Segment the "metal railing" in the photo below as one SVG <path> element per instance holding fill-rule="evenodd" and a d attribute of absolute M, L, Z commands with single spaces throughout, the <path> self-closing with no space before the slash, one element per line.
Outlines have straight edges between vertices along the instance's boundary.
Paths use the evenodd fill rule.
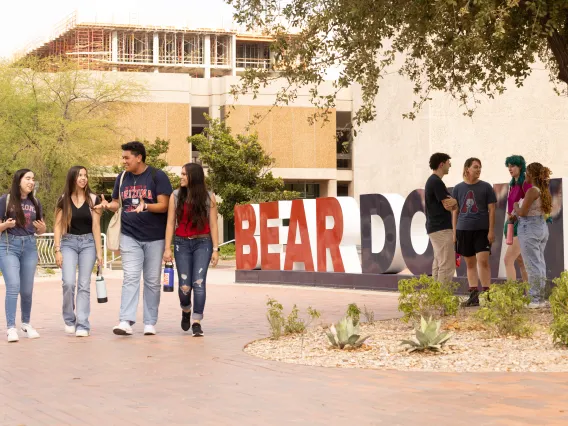
<path fill-rule="evenodd" d="M 54 248 L 54 233 L 46 233 L 41 235 L 37 236 L 37 247 L 38 255 L 39 259 L 38 266 L 43 267 L 56 267 L 55 255 Z M 106 234 L 101 233 L 103 248 L 103 257 L 104 267 L 110 266 L 109 261 L 108 263 Z M 111 262 L 115 260 L 114 251 L 113 253 Z"/>

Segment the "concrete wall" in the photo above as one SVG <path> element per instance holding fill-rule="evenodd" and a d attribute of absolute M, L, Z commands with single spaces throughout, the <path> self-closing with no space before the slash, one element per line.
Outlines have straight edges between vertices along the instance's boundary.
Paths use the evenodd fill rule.
<path fill-rule="evenodd" d="M 568 153 L 565 140 L 568 133 L 568 99 L 555 95 L 548 79 L 548 72 L 542 69 L 535 69 L 522 88 L 511 87 L 502 95 L 493 100 L 486 99 L 478 107 L 472 119 L 464 117 L 456 102 L 444 94 L 436 93 L 414 121 L 402 119 L 402 114 L 411 110 L 413 98 L 412 87 L 409 81 L 395 74 L 385 77 L 381 84 L 381 90 L 376 100 L 377 114 L 376 120 L 361 127 L 354 143 L 353 157 L 355 197 L 365 193 L 398 193 L 404 196 L 416 188 L 422 188 L 429 174 L 428 161 L 430 155 L 438 151 L 445 152 L 452 156 L 452 171 L 445 179 L 448 186 L 460 183 L 464 160 L 472 156 L 479 157 L 483 165 L 481 178 L 492 183 L 508 182 L 510 178 L 504 164 L 505 158 L 513 154 L 522 154 L 528 162 L 538 161 L 550 167 L 555 177 L 568 176 Z M 353 111 L 359 108 L 360 88 L 353 87 Z"/>

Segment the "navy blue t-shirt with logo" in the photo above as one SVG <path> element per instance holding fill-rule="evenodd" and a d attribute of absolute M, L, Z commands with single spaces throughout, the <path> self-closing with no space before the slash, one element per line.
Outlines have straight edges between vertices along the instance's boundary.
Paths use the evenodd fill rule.
<path fill-rule="evenodd" d="M 493 187 L 488 183 L 483 181 L 479 181 L 472 185 L 463 182 L 456 185 L 453 190 L 453 197 L 458 201 L 458 215 L 457 230 L 462 230 L 466 231 L 473 230 L 489 230 L 489 205 L 497 202 L 496 196 Z"/>
<path fill-rule="evenodd" d="M 39 210 L 39 216 L 36 210 L 34 203 L 28 198 L 21 200 L 21 206 L 23 210 L 26 221 L 25 227 L 21 227 L 17 225 L 15 227 L 7 229 L 7 233 L 16 236 L 26 236 L 35 235 L 36 229 L 32 222 L 42 218 L 42 210 L 40 202 L 36 199 Z M 11 209 L 6 214 L 6 209 L 7 195 L 3 195 L 0 199 L 0 221 L 3 221 L 8 218 L 16 219 L 16 213 Z"/>
<path fill-rule="evenodd" d="M 158 195 L 164 195 L 169 196 L 172 192 L 172 187 L 168 177 L 163 171 L 156 169 L 154 179 L 152 175 L 152 168 L 148 166 L 145 171 L 139 175 L 135 175 L 130 172 L 126 172 L 120 190 L 118 187 L 120 182 L 121 174 L 117 175 L 112 196 L 113 199 L 118 199 L 120 193 L 123 209 L 121 217 L 121 233 L 137 240 L 146 242 L 151 241 L 161 240 L 165 238 L 165 232 L 167 221 L 167 213 L 153 213 L 147 210 L 136 214 L 135 210 L 139 204 L 140 196 L 146 204 L 154 204 L 158 202 Z"/>

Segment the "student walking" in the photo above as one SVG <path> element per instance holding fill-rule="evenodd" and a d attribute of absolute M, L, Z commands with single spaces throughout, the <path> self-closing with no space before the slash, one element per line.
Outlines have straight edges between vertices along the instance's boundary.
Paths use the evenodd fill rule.
<path fill-rule="evenodd" d="M 524 199 L 514 205 L 514 212 L 519 217 L 518 235 L 522 256 L 526 266 L 530 288 L 530 295 L 531 299 L 530 308 L 535 308 L 540 306 L 545 302 L 546 268 L 544 253 L 549 236 L 549 232 L 545 217 L 551 213 L 552 207 L 552 199 L 549 189 L 551 170 L 539 163 L 532 163 L 527 167 L 526 176 L 526 181 L 533 186 L 527 191 Z"/>
<path fill-rule="evenodd" d="M 112 329 L 116 335 L 131 335 L 133 331 L 131 326 L 135 323 L 140 290 L 140 280 L 143 275 L 144 285 L 143 303 L 144 307 L 143 321 L 144 325 L 144 335 L 156 335 L 155 325 L 157 322 L 161 291 L 160 279 L 168 205 L 172 187 L 167 175 L 162 171 L 146 165 L 146 150 L 142 143 L 134 141 L 122 145 L 122 158 L 125 171 L 117 176 L 112 196 L 112 203 L 107 203 L 104 199 L 97 208 L 117 211 L 119 207 L 119 196 L 122 204 L 120 249 L 124 274 L 122 290 L 119 324 Z"/>
<path fill-rule="evenodd" d="M 203 169 L 199 164 L 189 163 L 182 167 L 180 183 L 180 188 L 175 190 L 170 200 L 165 240 L 164 261 L 171 262 L 172 258 L 171 246 L 172 237 L 175 231 L 174 252 L 179 282 L 179 288 L 178 292 L 182 311 L 181 328 L 185 331 L 189 330 L 192 316 L 193 318 L 192 335 L 196 337 L 204 334 L 201 326 L 206 298 L 206 281 L 209 263 L 214 267 L 218 264 L 218 229 L 217 206 L 214 194 L 207 191 Z M 192 307 L 191 296 L 193 292 L 193 316 L 191 313 Z"/>
<path fill-rule="evenodd" d="M 453 198 L 457 199 L 458 207 L 453 213 L 454 240 L 456 244 L 456 252 L 465 258 L 470 295 L 464 306 L 479 306 L 479 300 L 478 281 L 481 281 L 483 291 L 488 290 L 491 280 L 491 273 L 489 261 L 491 246 L 495 239 L 494 227 L 495 223 L 495 216 L 496 196 L 492 186 L 480 179 L 482 165 L 480 160 L 476 158 L 468 158 L 464 164 L 463 177 L 464 181 L 456 185 L 453 190 Z"/>
<path fill-rule="evenodd" d="M 89 316 L 90 312 L 90 288 L 92 271 L 96 260 L 102 268 L 102 247 L 100 221 L 100 211 L 93 209 L 101 200 L 92 193 L 88 184 L 88 172 L 83 166 L 74 166 L 68 171 L 64 191 L 57 203 L 54 233 L 54 245 L 57 266 L 62 269 L 63 305 L 62 309 L 65 325 L 64 329 L 67 334 L 74 334 L 78 337 L 88 337 L 90 332 Z M 77 286 L 77 295 L 75 300 L 75 290 Z"/>
<path fill-rule="evenodd" d="M 508 245 L 504 259 L 506 271 L 507 280 L 517 280 L 517 273 L 515 267 L 515 262 L 518 263 L 523 281 L 528 282 L 528 276 L 522 258 L 520 244 L 518 238 L 518 222 L 513 211 L 514 204 L 518 202 L 525 197 L 526 193 L 532 186 L 526 180 L 525 174 L 526 172 L 526 163 L 524 158 L 519 155 L 514 155 L 506 158 L 505 164 L 508 168 L 511 178 L 507 200 L 507 218 L 504 228 L 504 236 L 507 237 L 507 229 L 510 222 L 514 223 L 514 236 L 512 245 Z"/>
<path fill-rule="evenodd" d="M 35 186 L 35 175 L 30 169 L 20 169 L 14 174 L 9 194 L 0 197 L 0 218 L 2 222 L 0 226 L 0 268 L 6 285 L 5 308 L 7 327 L 7 342 L 17 342 L 19 338 L 15 323 L 18 295 L 20 295 L 21 317 L 21 329 L 29 339 L 40 338 L 39 333 L 30 325 L 34 279 L 38 260 L 38 256 L 35 235 L 40 235 L 46 231 L 41 205 L 33 194 Z"/>
<path fill-rule="evenodd" d="M 451 166 L 450 155 L 442 153 L 435 153 L 430 157 L 429 164 L 432 174 L 428 179 L 425 186 L 425 197 L 426 229 L 432 245 L 434 253 L 434 259 L 432 269 L 432 275 L 433 279 L 441 282 L 451 282 L 455 271 L 455 254 L 454 249 L 451 211 L 457 207 L 457 203 L 455 199 L 451 197 L 443 181 L 443 177 L 448 174 Z"/>

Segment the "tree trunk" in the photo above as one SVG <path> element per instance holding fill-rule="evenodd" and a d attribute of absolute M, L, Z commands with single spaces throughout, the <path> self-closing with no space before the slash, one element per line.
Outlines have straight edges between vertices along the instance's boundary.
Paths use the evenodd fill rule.
<path fill-rule="evenodd" d="M 552 35 L 547 38 L 549 46 L 557 62 L 559 70 L 558 79 L 568 84 L 568 49 L 565 38 L 557 31 L 555 30 Z"/>

